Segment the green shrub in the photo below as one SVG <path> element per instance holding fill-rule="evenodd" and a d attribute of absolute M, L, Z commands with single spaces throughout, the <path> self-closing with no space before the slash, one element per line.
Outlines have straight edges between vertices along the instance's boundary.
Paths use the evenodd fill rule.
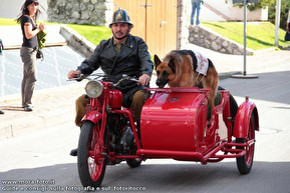
<path fill-rule="evenodd" d="M 276 0 L 260 0 L 260 2 L 255 4 L 248 4 L 248 9 L 252 11 L 258 8 L 264 8 L 271 5 L 271 4 L 275 3 Z"/>
<path fill-rule="evenodd" d="M 253 11 L 257 9 L 264 8 L 271 5 L 271 4 L 275 3 L 276 0 L 260 0 L 260 2 L 258 3 L 254 3 L 256 4 L 249 3 L 247 4 L 247 8 L 251 11 Z M 243 3 L 237 3 L 239 4 L 235 4 L 234 6 L 243 7 Z M 225 0 L 226 2 L 227 4 L 229 0 Z"/>
<path fill-rule="evenodd" d="M 281 13 L 280 28 L 284 28 L 282 29 L 286 30 L 286 26 L 288 14 L 288 12 L 290 8 L 290 1 L 288 0 L 281 0 Z M 269 10 L 268 17 L 269 15 L 269 20 L 271 23 L 275 24 L 276 8 L 275 9 L 276 3 L 277 2 L 273 3 L 269 6 Z"/>

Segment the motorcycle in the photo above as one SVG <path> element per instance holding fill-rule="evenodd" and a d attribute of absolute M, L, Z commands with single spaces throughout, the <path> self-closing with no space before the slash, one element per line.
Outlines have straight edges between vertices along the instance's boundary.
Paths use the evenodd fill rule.
<path fill-rule="evenodd" d="M 86 113 L 81 122 L 81 132 L 79 137 L 77 162 L 79 177 L 81 182 L 84 187 L 99 187 L 102 183 L 107 165 L 114 165 L 126 161 L 129 167 L 134 168 L 139 167 L 142 161 L 149 159 L 155 159 L 170 158 L 182 161 L 195 161 L 203 164 L 219 162 L 226 158 L 236 158 L 237 165 L 238 169 L 241 174 L 246 174 L 250 172 L 253 164 L 255 140 L 255 131 L 259 131 L 259 120 L 257 106 L 246 97 L 244 102 L 238 107 L 234 108 L 235 102 L 232 96 L 227 90 L 219 90 L 220 95 L 215 107 L 209 111 L 208 108 L 208 102 L 209 90 L 195 87 L 187 88 L 150 88 L 146 89 L 151 93 L 142 109 L 140 124 L 135 122 L 131 110 L 122 106 L 123 98 L 120 85 L 123 81 L 138 81 L 126 75 L 116 83 L 99 79 L 105 77 L 97 74 L 97 77 L 90 80 L 86 85 L 85 89 L 90 101 L 86 108 Z M 210 116 L 207 112 L 211 112 Z"/>

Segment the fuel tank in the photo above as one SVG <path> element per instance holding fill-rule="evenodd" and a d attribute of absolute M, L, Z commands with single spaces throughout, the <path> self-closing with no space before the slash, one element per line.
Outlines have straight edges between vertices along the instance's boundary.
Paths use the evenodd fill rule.
<path fill-rule="evenodd" d="M 143 149 L 160 150 L 170 150 L 191 151 L 195 151 L 204 141 L 204 135 L 206 127 L 207 117 L 208 90 L 204 89 L 200 89 L 193 87 L 195 88 L 174 88 L 154 89 L 150 89 L 153 93 L 149 99 L 146 102 L 143 107 L 141 115 L 141 137 Z"/>
<path fill-rule="evenodd" d="M 109 94 L 110 98 L 109 103 L 111 108 L 115 109 L 116 108 L 121 108 L 123 100 L 123 95 L 120 90 L 110 90 L 110 96 Z"/>

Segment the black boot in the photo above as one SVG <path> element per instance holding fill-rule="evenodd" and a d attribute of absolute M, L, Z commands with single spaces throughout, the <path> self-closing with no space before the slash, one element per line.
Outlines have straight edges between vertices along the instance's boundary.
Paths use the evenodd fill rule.
<path fill-rule="evenodd" d="M 76 148 L 77 149 L 72 149 L 70 153 L 71 156 L 77 156 L 78 149 Z"/>
<path fill-rule="evenodd" d="M 3 112 L 0 108 L 0 114 L 4 114 L 4 110 Z"/>
<path fill-rule="evenodd" d="M 132 131 L 131 127 L 127 126 L 125 130 L 121 139 L 120 144 L 123 145 L 124 150 L 125 149 L 129 149 L 134 140 L 134 135 Z"/>

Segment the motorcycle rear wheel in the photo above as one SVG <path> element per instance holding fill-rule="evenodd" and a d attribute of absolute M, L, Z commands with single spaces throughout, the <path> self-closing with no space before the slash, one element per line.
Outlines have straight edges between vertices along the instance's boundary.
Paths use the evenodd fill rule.
<path fill-rule="evenodd" d="M 129 167 L 134 168 L 139 167 L 141 165 L 142 161 L 140 158 L 136 158 L 138 159 L 127 159 L 126 162 Z"/>
<path fill-rule="evenodd" d="M 97 125 L 89 121 L 85 121 L 82 126 L 78 145 L 78 153 L 77 162 L 79 177 L 81 182 L 84 187 L 99 187 L 101 184 L 105 173 L 107 161 L 107 157 L 105 155 L 105 148 L 101 147 L 98 141 L 100 129 Z M 104 143 L 106 144 L 107 141 L 105 136 Z M 101 151 L 96 152 L 96 149 Z"/>

